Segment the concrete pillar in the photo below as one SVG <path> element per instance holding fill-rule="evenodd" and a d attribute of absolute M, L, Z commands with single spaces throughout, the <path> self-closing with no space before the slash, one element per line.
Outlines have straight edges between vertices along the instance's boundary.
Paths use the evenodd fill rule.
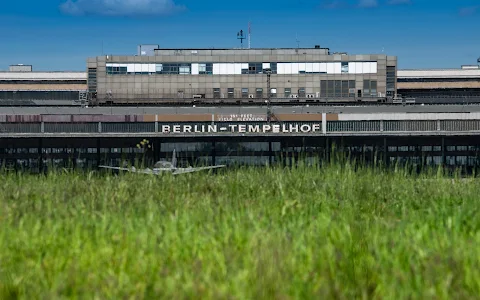
<path fill-rule="evenodd" d="M 331 148 L 330 141 L 330 140 L 327 136 L 327 138 L 325 138 L 325 159 L 327 163 L 330 161 L 330 153 L 331 151 L 330 146 Z"/>
<path fill-rule="evenodd" d="M 97 169 L 100 164 L 101 156 L 100 150 L 101 148 L 101 139 L 99 138 L 98 137 L 96 141 L 97 145 Z"/>
<path fill-rule="evenodd" d="M 44 171 L 43 160 L 43 139 L 41 138 L 39 138 L 38 143 L 38 150 L 37 150 L 39 154 L 39 173 L 43 173 L 45 170 Z M 43 121 L 42 124 L 43 126 Z"/>
<path fill-rule="evenodd" d="M 441 139 L 441 157 L 442 155 L 441 163 L 444 168 L 446 163 L 446 158 L 445 141 L 445 137 L 442 136 Z"/>
<path fill-rule="evenodd" d="M 272 141 L 269 141 L 268 143 L 269 147 L 268 151 L 269 159 L 269 164 L 272 165 L 273 163 L 273 156 L 272 145 Z"/>
<path fill-rule="evenodd" d="M 327 132 L 327 120 L 326 113 L 322 113 L 322 132 L 325 136 Z"/>
<path fill-rule="evenodd" d="M 212 149 L 211 153 L 212 159 L 212 165 L 215 165 L 216 163 L 216 142 L 214 141 L 212 141 L 211 146 L 212 144 Z"/>
<path fill-rule="evenodd" d="M 389 165 L 388 154 L 388 146 L 387 137 L 384 137 L 383 140 L 383 146 L 384 150 L 383 153 L 384 165 L 387 166 Z"/>

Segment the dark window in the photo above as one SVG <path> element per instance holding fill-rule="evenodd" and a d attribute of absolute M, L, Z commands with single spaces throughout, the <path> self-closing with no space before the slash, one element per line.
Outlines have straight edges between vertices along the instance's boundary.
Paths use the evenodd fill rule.
<path fill-rule="evenodd" d="M 327 83 L 327 97 L 334 97 L 334 81 L 332 80 L 328 80 Z"/>
<path fill-rule="evenodd" d="M 349 95 L 349 82 L 348 80 L 344 80 L 343 82 L 342 80 L 342 90 L 341 97 L 348 97 Z"/>
<path fill-rule="evenodd" d="M 248 88 L 242 88 L 242 98 L 248 98 L 248 92 L 249 92 Z"/>
<path fill-rule="evenodd" d="M 271 69 L 272 74 L 277 74 L 277 64 L 276 62 L 274 63 L 270 63 Z"/>
<path fill-rule="evenodd" d="M 377 95 L 377 81 L 375 80 L 371 80 L 370 85 L 370 94 L 372 97 L 376 97 Z"/>
<path fill-rule="evenodd" d="M 341 81 L 339 80 L 335 80 L 335 85 L 334 96 L 337 97 L 341 97 Z"/>
<path fill-rule="evenodd" d="M 291 94 L 291 88 L 285 88 L 284 91 L 284 96 L 285 98 L 289 98 Z"/>
<path fill-rule="evenodd" d="M 387 95 L 385 96 L 394 96 L 395 91 L 396 75 L 396 67 L 394 66 L 387 66 L 386 86 Z"/>
<path fill-rule="evenodd" d="M 214 98 L 220 98 L 220 88 L 213 88 L 213 94 Z"/>
<path fill-rule="evenodd" d="M 306 97 L 305 89 L 304 87 L 300 87 L 298 90 L 298 97 Z"/>
<path fill-rule="evenodd" d="M 256 98 L 262 98 L 263 96 L 263 89 L 261 88 L 257 88 L 256 91 Z"/>
<path fill-rule="evenodd" d="M 228 94 L 228 98 L 234 98 L 234 88 L 228 88 L 227 92 Z"/>
<path fill-rule="evenodd" d="M 327 97 L 327 81 L 325 80 L 321 80 L 320 83 L 320 97 Z"/>
<path fill-rule="evenodd" d="M 97 88 L 97 69 L 95 68 L 88 68 L 88 75 L 87 79 L 88 91 L 91 92 L 95 92 Z"/>
<path fill-rule="evenodd" d="M 366 98 L 367 97 L 370 95 L 370 80 L 364 80 L 363 87 L 363 94 Z"/>

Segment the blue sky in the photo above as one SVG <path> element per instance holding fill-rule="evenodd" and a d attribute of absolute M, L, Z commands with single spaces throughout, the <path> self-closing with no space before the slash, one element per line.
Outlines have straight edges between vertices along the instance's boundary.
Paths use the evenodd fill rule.
<path fill-rule="evenodd" d="M 32 64 L 35 70 L 85 70 L 87 57 L 105 54 L 131 55 L 136 53 L 138 44 L 157 44 L 166 48 L 205 48 L 240 47 L 236 34 L 240 29 L 247 30 L 249 20 L 252 24 L 252 47 L 296 47 L 296 35 L 301 47 L 312 47 L 317 44 L 335 51 L 357 54 L 384 53 L 398 56 L 399 69 L 422 68 L 456 68 L 463 64 L 474 64 L 480 55 L 480 0 L 474 0 L 255 0 L 232 1 L 164 0 L 24 0 L 10 1 L 4 0 L 0 10 L 1 45 L 0 50 L 0 70 L 6 70 L 10 64 Z"/>

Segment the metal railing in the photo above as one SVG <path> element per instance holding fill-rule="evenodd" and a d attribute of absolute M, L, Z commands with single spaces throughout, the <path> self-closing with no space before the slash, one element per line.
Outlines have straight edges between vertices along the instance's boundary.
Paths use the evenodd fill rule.
<path fill-rule="evenodd" d="M 289 121 L 268 123 L 263 121 L 249 122 L 128 122 L 98 122 L 76 123 L 53 123 L 49 122 L 29 123 L 0 123 L 0 135 L 5 134 L 24 134 L 31 133 L 44 134 L 67 133 L 115 133 L 120 134 L 165 133 L 162 128 L 177 126 L 182 129 L 186 126 L 191 130 L 187 133 L 195 134 L 195 128 L 204 128 L 215 125 L 219 128 L 224 127 L 228 129 L 223 131 L 218 129 L 218 133 L 231 134 L 247 134 L 255 132 L 238 132 L 239 125 L 244 125 L 248 128 L 261 129 L 256 133 L 262 133 L 263 126 L 268 126 L 268 133 L 275 133 L 273 125 L 277 125 L 280 130 L 279 134 L 285 133 L 286 129 L 297 128 L 293 132 L 313 134 L 344 133 L 370 133 L 429 132 L 480 132 L 480 120 L 377 120 L 373 121 L 320 121 L 297 122 Z M 301 126 L 308 126 L 305 128 L 317 128 L 311 132 L 302 132 Z M 175 135 L 176 131 L 170 130 L 168 135 Z M 237 129 L 234 133 L 231 129 L 233 125 Z M 185 134 L 184 129 L 177 133 Z"/>

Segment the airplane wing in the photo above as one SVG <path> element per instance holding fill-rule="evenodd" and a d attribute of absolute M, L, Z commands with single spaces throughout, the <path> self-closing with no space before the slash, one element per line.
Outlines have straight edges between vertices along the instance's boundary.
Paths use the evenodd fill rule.
<path fill-rule="evenodd" d="M 132 168 L 115 167 L 109 166 L 101 165 L 97 167 L 101 168 L 117 170 L 132 172 L 137 172 L 136 169 Z"/>
<path fill-rule="evenodd" d="M 205 170 L 220 168 L 226 167 L 226 165 L 219 165 L 215 166 L 204 167 L 192 168 L 180 168 L 175 170 L 172 174 L 175 175 L 189 173 Z"/>

